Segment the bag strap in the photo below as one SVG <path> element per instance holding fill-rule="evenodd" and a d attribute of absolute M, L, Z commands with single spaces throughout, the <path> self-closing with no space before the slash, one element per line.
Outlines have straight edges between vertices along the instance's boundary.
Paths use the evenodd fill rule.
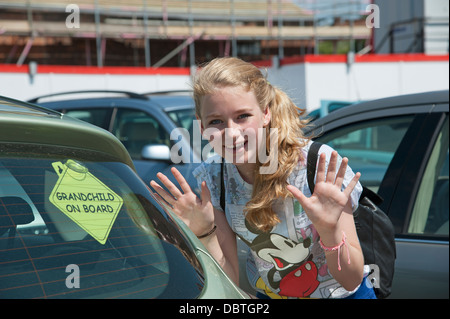
<path fill-rule="evenodd" d="M 307 180 L 309 188 L 312 194 L 314 193 L 314 189 L 315 185 L 314 180 L 316 169 L 317 162 L 318 158 L 318 152 L 320 148 L 323 144 L 318 142 L 313 142 L 310 146 L 307 156 Z"/>
<path fill-rule="evenodd" d="M 223 211 L 225 212 L 225 198 L 224 175 L 224 159 L 222 159 L 221 162 L 221 180 L 220 197 L 220 205 Z"/>

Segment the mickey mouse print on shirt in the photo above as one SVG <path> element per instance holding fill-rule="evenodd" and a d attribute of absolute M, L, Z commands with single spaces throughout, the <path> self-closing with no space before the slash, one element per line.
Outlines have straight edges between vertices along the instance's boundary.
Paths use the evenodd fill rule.
<path fill-rule="evenodd" d="M 259 232 L 257 236 L 250 242 L 241 237 L 241 238 L 250 248 L 252 252 L 259 258 L 272 265 L 266 276 L 269 289 L 281 296 L 297 297 L 302 298 L 307 297 L 315 291 L 319 284 L 317 277 L 318 271 L 316 266 L 312 261 L 312 256 L 309 249 L 311 242 L 309 238 L 299 243 L 294 241 L 279 234 L 267 232 Z M 247 224 L 248 229 L 252 228 Z"/>

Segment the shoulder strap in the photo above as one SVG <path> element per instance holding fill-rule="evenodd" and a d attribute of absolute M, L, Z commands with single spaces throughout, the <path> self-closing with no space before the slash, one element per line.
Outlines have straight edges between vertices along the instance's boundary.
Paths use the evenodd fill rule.
<path fill-rule="evenodd" d="M 314 183 L 314 177 L 315 175 L 318 156 L 318 152 L 323 143 L 313 142 L 310 147 L 307 156 L 307 179 L 308 183 L 311 193 L 311 195 L 314 191 L 315 184 Z"/>
<path fill-rule="evenodd" d="M 221 164 L 221 180 L 220 197 L 220 205 L 223 211 L 225 212 L 225 196 L 224 179 L 224 160 L 222 157 Z"/>

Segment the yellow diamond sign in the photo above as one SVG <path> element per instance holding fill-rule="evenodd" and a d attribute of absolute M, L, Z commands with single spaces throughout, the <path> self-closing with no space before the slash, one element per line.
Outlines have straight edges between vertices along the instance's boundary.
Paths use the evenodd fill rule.
<path fill-rule="evenodd" d="M 99 242 L 104 245 L 111 229 L 123 203 L 123 199 L 92 174 L 81 164 L 73 160 L 69 160 L 64 164 L 61 162 L 54 162 L 52 165 L 59 177 L 49 197 L 50 202 Z"/>

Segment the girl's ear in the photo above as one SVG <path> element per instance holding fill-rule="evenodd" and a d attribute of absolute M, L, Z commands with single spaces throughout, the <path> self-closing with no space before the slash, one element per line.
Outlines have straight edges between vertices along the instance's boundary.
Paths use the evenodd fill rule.
<path fill-rule="evenodd" d="M 264 126 L 266 126 L 270 123 L 271 117 L 271 115 L 270 108 L 267 106 L 264 112 Z"/>

